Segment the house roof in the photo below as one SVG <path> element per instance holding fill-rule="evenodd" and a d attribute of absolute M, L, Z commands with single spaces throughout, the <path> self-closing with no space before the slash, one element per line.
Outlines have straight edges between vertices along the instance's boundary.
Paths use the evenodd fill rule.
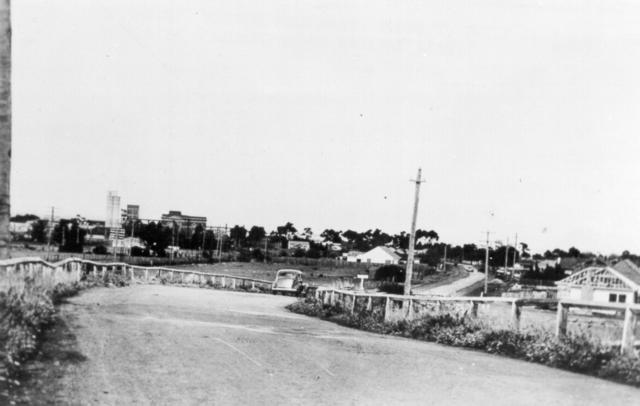
<path fill-rule="evenodd" d="M 615 264 L 612 268 L 623 276 L 637 284 L 640 285 L 640 268 L 631 261 L 626 259 Z"/>
<path fill-rule="evenodd" d="M 629 263 L 621 263 L 626 261 L 622 261 L 615 266 L 617 267 L 590 266 L 566 278 L 555 283 L 560 286 L 590 286 L 598 288 L 608 288 L 629 289 L 635 291 L 640 290 L 640 271 L 637 266 L 629 261 Z"/>
<path fill-rule="evenodd" d="M 571 257 L 563 257 L 565 258 L 561 258 L 559 264 L 560 268 L 567 270 L 567 269 L 571 269 L 580 265 L 581 262 L 579 258 Z"/>
<path fill-rule="evenodd" d="M 391 248 L 386 246 L 377 246 L 366 253 L 361 255 L 366 255 L 371 253 L 375 251 L 376 250 L 381 250 L 395 260 L 398 260 L 402 258 Z"/>

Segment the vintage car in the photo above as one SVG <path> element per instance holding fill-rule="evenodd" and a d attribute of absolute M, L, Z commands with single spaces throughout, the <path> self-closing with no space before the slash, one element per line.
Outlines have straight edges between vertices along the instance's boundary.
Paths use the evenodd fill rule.
<path fill-rule="evenodd" d="M 294 269 L 279 269 L 276 274 L 275 279 L 272 285 L 272 293 L 277 294 L 277 293 L 298 295 L 302 295 L 307 287 L 307 285 L 302 282 L 302 272 Z"/>

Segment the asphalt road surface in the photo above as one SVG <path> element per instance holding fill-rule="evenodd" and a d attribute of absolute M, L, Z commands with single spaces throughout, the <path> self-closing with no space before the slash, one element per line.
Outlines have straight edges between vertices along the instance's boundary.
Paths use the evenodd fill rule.
<path fill-rule="evenodd" d="M 371 334 L 338 326 L 332 323 L 290 313 L 283 307 L 294 299 L 288 297 L 165 286 L 136 286 L 125 288 L 103 288 L 86 291 L 62 307 L 62 314 L 77 340 L 77 350 L 87 359 L 69 366 L 60 378 L 57 402 L 68 404 L 217 404 L 339 404 L 504 405 L 594 405 L 635 404 L 640 397 L 640 390 L 594 378 L 482 353 L 401 338 Z"/>

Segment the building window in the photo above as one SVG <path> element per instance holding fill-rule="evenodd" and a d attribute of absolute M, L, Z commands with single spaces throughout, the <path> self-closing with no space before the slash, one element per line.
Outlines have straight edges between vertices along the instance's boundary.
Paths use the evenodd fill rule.
<path fill-rule="evenodd" d="M 622 294 L 618 295 L 618 302 L 621 303 L 625 303 L 626 301 L 626 296 L 625 294 Z"/>
<path fill-rule="evenodd" d="M 617 301 L 617 295 L 615 294 L 610 294 L 609 297 L 609 302 L 614 303 Z"/>

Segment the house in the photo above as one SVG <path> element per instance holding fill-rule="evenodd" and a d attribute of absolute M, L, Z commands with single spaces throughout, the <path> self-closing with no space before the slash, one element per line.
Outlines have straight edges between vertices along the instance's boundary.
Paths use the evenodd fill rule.
<path fill-rule="evenodd" d="M 310 247 L 310 243 L 309 241 L 289 240 L 288 243 L 288 249 L 293 250 L 297 250 L 299 249 L 305 251 L 309 251 Z"/>
<path fill-rule="evenodd" d="M 365 263 L 378 264 L 397 264 L 401 261 L 401 256 L 396 253 L 392 248 L 384 246 L 378 246 L 367 252 L 359 255 L 357 258 L 357 262 Z"/>
<path fill-rule="evenodd" d="M 640 285 L 640 268 L 629 260 L 623 260 L 612 266 L 590 266 L 568 277 L 557 282 L 559 299 L 568 299 L 606 303 L 639 303 Z"/>
<path fill-rule="evenodd" d="M 358 257 L 364 253 L 360 251 L 350 251 L 348 252 L 343 254 L 341 258 L 341 260 L 352 263 L 356 263 L 359 262 Z"/>
<path fill-rule="evenodd" d="M 35 221 L 31 220 L 29 221 L 20 222 L 18 221 L 10 221 L 10 233 L 15 236 L 23 238 L 31 238 L 31 232 Z"/>

